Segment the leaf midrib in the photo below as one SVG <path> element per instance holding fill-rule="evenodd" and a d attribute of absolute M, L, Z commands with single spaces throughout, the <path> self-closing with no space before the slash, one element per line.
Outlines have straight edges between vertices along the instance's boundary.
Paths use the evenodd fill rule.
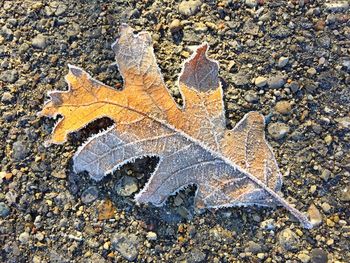
<path fill-rule="evenodd" d="M 311 224 L 305 215 L 293 207 L 285 200 L 274 191 L 267 186 L 260 180 L 253 175 L 248 172 L 237 165 L 236 165 L 230 160 L 222 155 L 222 154 L 211 149 L 197 140 L 180 130 L 178 130 L 173 126 L 148 115 L 137 110 L 133 108 L 110 101 L 106 101 L 102 100 L 103 101 L 93 102 L 88 104 L 74 105 L 66 104 L 62 104 L 62 106 L 71 107 L 91 106 L 91 105 L 103 103 L 113 105 L 121 108 L 126 109 L 139 114 L 163 126 L 178 133 L 179 135 L 184 137 L 189 140 L 198 145 L 213 155 L 222 160 L 229 165 L 234 168 L 245 174 L 248 178 L 260 187 L 267 192 L 278 202 L 288 210 L 307 228 L 311 228 Z"/>

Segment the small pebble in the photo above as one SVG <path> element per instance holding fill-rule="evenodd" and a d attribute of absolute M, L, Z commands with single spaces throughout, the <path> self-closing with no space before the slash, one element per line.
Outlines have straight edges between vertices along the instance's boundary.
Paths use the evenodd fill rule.
<path fill-rule="evenodd" d="M 317 188 L 317 186 L 315 185 L 311 185 L 310 189 L 309 190 L 310 193 L 313 194 L 316 192 Z"/>
<path fill-rule="evenodd" d="M 275 139 L 277 140 L 281 139 L 287 135 L 289 133 L 290 129 L 288 125 L 284 123 L 278 122 L 277 123 L 273 123 L 269 124 L 268 129 L 269 134 Z"/>
<path fill-rule="evenodd" d="M 336 118 L 335 121 L 336 121 L 338 125 L 338 129 L 350 129 L 350 117 L 344 117 L 340 118 Z"/>
<path fill-rule="evenodd" d="M 281 114 L 289 114 L 291 111 L 291 103 L 288 101 L 280 101 L 276 103 L 275 109 L 276 111 Z"/>
<path fill-rule="evenodd" d="M 29 234 L 27 232 L 23 232 L 19 235 L 18 240 L 23 244 L 27 244 L 30 238 Z"/>
<path fill-rule="evenodd" d="M 327 11 L 336 12 L 340 12 L 345 11 L 349 9 L 349 2 L 344 0 L 345 1 L 337 1 L 326 3 L 324 5 Z"/>
<path fill-rule="evenodd" d="M 137 179 L 133 177 L 129 176 L 125 176 L 119 180 L 116 185 L 115 189 L 118 195 L 123 196 L 129 196 L 138 191 Z"/>
<path fill-rule="evenodd" d="M 341 201 L 346 201 L 346 202 L 350 201 L 350 185 L 346 186 L 345 188 L 341 189 L 340 195 L 339 198 Z"/>
<path fill-rule="evenodd" d="M 155 232 L 151 232 L 151 231 L 147 233 L 146 238 L 149 240 L 156 240 L 157 238 L 157 234 Z"/>
<path fill-rule="evenodd" d="M 47 43 L 46 37 L 44 35 L 40 34 L 38 35 L 34 38 L 32 40 L 32 46 L 35 48 L 40 49 L 44 49 L 46 47 Z"/>
<path fill-rule="evenodd" d="M 180 14 L 181 14 L 187 17 L 195 15 L 200 9 L 200 8 L 202 4 L 200 0 L 188 0 L 190 1 L 184 0 L 179 5 L 178 9 Z"/>
<path fill-rule="evenodd" d="M 247 74 L 245 73 L 247 72 L 238 72 L 238 73 L 233 75 L 233 82 L 235 86 L 240 87 L 247 86 L 250 82 Z"/>
<path fill-rule="evenodd" d="M 255 81 L 255 85 L 258 87 L 264 87 L 267 83 L 267 79 L 264 77 L 260 76 L 256 78 Z"/>
<path fill-rule="evenodd" d="M 332 220 L 328 218 L 326 221 L 327 226 L 332 227 L 336 226 L 335 225 L 335 224 Z"/>
<path fill-rule="evenodd" d="M 327 169 L 323 169 L 321 174 L 321 178 L 325 181 L 327 182 L 329 180 L 331 173 L 331 171 Z"/>
<path fill-rule="evenodd" d="M 0 202 L 0 217 L 4 218 L 8 216 L 10 213 L 10 209 L 4 202 Z"/>
<path fill-rule="evenodd" d="M 66 11 L 68 8 L 68 6 L 62 3 L 59 3 L 55 11 L 55 15 L 58 16 L 63 15 Z"/>
<path fill-rule="evenodd" d="M 11 84 L 16 82 L 18 79 L 18 72 L 15 70 L 8 70 L 4 71 L 0 70 L 1 74 L 0 72 L 0 81 L 6 82 L 7 83 L 11 83 Z M 5 97 L 6 99 L 6 96 Z"/>
<path fill-rule="evenodd" d="M 277 76 L 270 77 L 267 81 L 269 88 L 273 89 L 277 89 L 283 87 L 285 83 L 285 80 L 283 76 L 281 76 L 277 75 Z"/>
<path fill-rule="evenodd" d="M 12 101 L 13 99 L 13 95 L 9 92 L 4 92 L 2 97 L 1 98 L 1 102 L 7 103 Z"/>
<path fill-rule="evenodd" d="M 245 5 L 251 8 L 253 8 L 257 6 L 257 0 L 246 0 L 245 3 Z"/>
<path fill-rule="evenodd" d="M 171 33 L 175 33 L 181 30 L 182 28 L 181 21 L 179 19 L 175 19 L 170 23 L 169 27 L 169 31 L 170 29 Z"/>
<path fill-rule="evenodd" d="M 328 145 L 329 146 L 332 142 L 333 141 L 333 137 L 329 134 L 325 136 L 324 140 L 327 146 Z"/>
<path fill-rule="evenodd" d="M 262 228 L 264 230 L 274 230 L 276 228 L 276 224 L 274 220 L 272 219 L 268 219 L 263 221 L 260 223 L 260 228 Z"/>
<path fill-rule="evenodd" d="M 41 232 L 39 232 L 35 234 L 35 238 L 40 241 L 42 241 L 44 238 L 44 234 Z"/>
<path fill-rule="evenodd" d="M 286 66 L 289 60 L 289 59 L 290 58 L 286 57 L 283 56 L 279 58 L 277 66 L 280 68 L 282 68 Z"/>
<path fill-rule="evenodd" d="M 322 222 L 322 216 L 317 207 L 313 204 L 311 204 L 308 210 L 308 215 L 311 223 L 315 226 L 319 226 Z"/>
<path fill-rule="evenodd" d="M 328 261 L 328 253 L 322 249 L 316 248 L 311 251 L 311 262 L 314 263 L 327 263 Z"/>
<path fill-rule="evenodd" d="M 259 259 L 263 260 L 265 257 L 265 253 L 258 253 L 257 256 Z"/>
<path fill-rule="evenodd" d="M 283 248 L 288 251 L 293 251 L 297 249 L 300 243 L 299 238 L 296 234 L 295 232 L 288 228 L 287 228 L 283 230 L 278 234 L 278 241 L 282 248 Z"/>
<path fill-rule="evenodd" d="M 326 202 L 324 202 L 321 204 L 322 210 L 326 213 L 327 213 L 331 210 L 331 206 Z"/>
<path fill-rule="evenodd" d="M 130 234 L 126 232 L 116 232 L 113 237 L 111 242 L 112 246 L 113 249 L 118 251 L 123 257 L 129 261 L 133 261 L 137 258 L 138 254 L 138 248 L 140 244 L 138 237 L 134 234 Z"/>
<path fill-rule="evenodd" d="M 316 74 L 317 72 L 315 68 L 309 68 L 307 71 L 308 74 L 312 76 Z"/>
<path fill-rule="evenodd" d="M 29 148 L 27 142 L 20 140 L 17 141 L 13 143 L 12 152 L 12 156 L 15 160 L 20 161 L 24 159 L 29 155 L 31 150 Z"/>
<path fill-rule="evenodd" d="M 260 244 L 256 242 L 252 241 L 249 241 L 246 245 L 245 252 L 249 252 L 255 254 L 261 253 L 262 252 L 262 248 Z"/>
<path fill-rule="evenodd" d="M 84 191 L 82 194 L 81 199 L 83 203 L 88 204 L 96 200 L 98 197 L 99 192 L 97 187 L 95 186 L 91 186 L 85 190 Z"/>
<path fill-rule="evenodd" d="M 247 93 L 244 97 L 247 102 L 252 103 L 257 103 L 259 99 L 259 98 L 255 92 L 253 91 L 249 92 L 247 92 Z"/>
<path fill-rule="evenodd" d="M 311 257 L 309 256 L 307 250 L 306 252 L 302 252 L 298 254 L 298 258 L 302 263 L 306 263 L 310 262 Z"/>

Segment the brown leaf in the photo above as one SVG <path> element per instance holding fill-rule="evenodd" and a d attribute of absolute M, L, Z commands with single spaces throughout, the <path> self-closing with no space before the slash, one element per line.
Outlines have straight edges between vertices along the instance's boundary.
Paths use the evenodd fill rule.
<path fill-rule="evenodd" d="M 107 199 L 101 203 L 98 207 L 98 220 L 105 220 L 109 219 L 114 218 L 115 210 L 115 208 L 111 200 Z"/>
<path fill-rule="evenodd" d="M 70 70 L 66 78 L 69 85 L 69 91 L 54 91 L 49 94 L 51 99 L 45 104 L 42 114 L 49 117 L 63 116 L 55 126 L 50 143 L 61 143 L 66 141 L 68 134 L 80 129 L 98 118 L 109 117 L 116 123 L 113 127 L 90 138 L 76 153 L 73 159 L 75 172 L 88 171 L 92 178 L 99 180 L 124 164 L 145 156 L 158 156 L 160 160 L 157 168 L 144 188 L 135 196 L 138 203 L 150 203 L 161 206 L 169 196 L 191 184 L 197 185 L 195 205 L 201 208 L 246 205 L 256 205 L 269 206 L 282 205 L 294 214 L 306 228 L 312 226 L 305 216 L 286 202 L 279 194 L 282 183 L 282 178 L 272 150 L 266 141 L 264 131 L 265 125 L 263 116 L 256 112 L 247 113 L 233 130 L 226 130 L 223 100 L 223 93 L 218 76 L 218 63 L 207 58 L 206 52 L 208 48 L 207 44 L 198 47 L 194 54 L 185 64 L 179 79 L 179 86 L 184 103 L 182 108 L 177 105 L 166 88 L 154 55 L 150 36 L 146 31 L 135 35 L 130 27 L 122 25 L 120 29 L 120 38 L 112 45 L 119 69 L 124 79 L 124 90 L 118 91 L 93 79 L 83 70 L 74 66 L 69 66 Z"/>

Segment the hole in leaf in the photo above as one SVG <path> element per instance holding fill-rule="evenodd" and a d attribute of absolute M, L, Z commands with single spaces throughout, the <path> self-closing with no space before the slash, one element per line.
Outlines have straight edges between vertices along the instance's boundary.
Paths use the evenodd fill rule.
<path fill-rule="evenodd" d="M 114 125 L 114 121 L 111 119 L 107 117 L 103 117 L 95 120 L 80 130 L 76 132 L 71 134 L 70 136 L 72 140 L 72 144 L 76 146 L 82 144 L 80 143 L 85 141 L 92 136 L 99 133 L 104 130 L 105 130 Z"/>

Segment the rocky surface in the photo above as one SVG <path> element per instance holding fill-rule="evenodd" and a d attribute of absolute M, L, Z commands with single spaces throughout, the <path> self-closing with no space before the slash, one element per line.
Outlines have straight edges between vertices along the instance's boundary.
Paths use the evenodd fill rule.
<path fill-rule="evenodd" d="M 157 0 L 141 1 L 66 1 L 5 0 L 0 2 L 0 152 L 0 262 L 9 262 L 182 262 L 350 262 L 350 135 L 350 95 L 350 44 L 349 1 L 283 0 L 161 1 Z M 121 87 L 122 80 L 114 61 L 114 56 L 110 47 L 117 35 L 117 27 L 123 22 L 129 23 L 137 32 L 143 29 L 151 32 L 156 55 L 166 83 L 180 104 L 182 98 L 175 84 L 183 61 L 191 55 L 192 47 L 206 41 L 210 46 L 209 55 L 220 62 L 220 73 L 223 83 L 228 128 L 232 128 L 247 111 L 258 110 L 266 116 L 267 138 L 272 145 L 284 177 L 283 193 L 298 209 L 307 212 L 317 227 L 309 231 L 302 229 L 296 220 L 282 208 L 271 209 L 255 207 L 222 209 L 217 211 L 196 211 L 193 207 L 194 186 L 187 188 L 168 200 L 164 207 L 139 206 L 133 202 L 133 196 L 145 183 L 157 160 L 153 159 L 137 160 L 99 182 L 92 182 L 86 174 L 75 174 L 72 170 L 71 157 L 78 147 L 91 135 L 113 124 L 107 119 L 98 121 L 72 136 L 64 145 L 45 147 L 44 142 L 54 126 L 54 120 L 37 118 L 49 90 L 67 88 L 64 79 L 68 63 L 83 67 L 96 78 L 116 88 Z"/>

